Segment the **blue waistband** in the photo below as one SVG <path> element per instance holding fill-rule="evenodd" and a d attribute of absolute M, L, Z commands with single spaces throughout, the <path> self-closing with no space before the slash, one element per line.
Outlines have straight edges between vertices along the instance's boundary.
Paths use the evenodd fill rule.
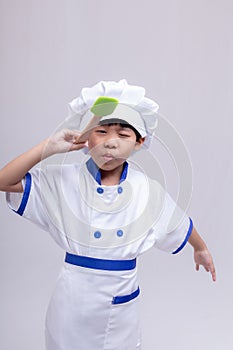
<path fill-rule="evenodd" d="M 93 258 L 85 256 L 81 256 L 68 253 L 66 253 L 65 262 L 75 265 L 88 268 L 103 270 L 110 270 L 115 271 L 130 270 L 134 269 L 136 266 L 136 258 L 131 260 L 108 260 Z"/>

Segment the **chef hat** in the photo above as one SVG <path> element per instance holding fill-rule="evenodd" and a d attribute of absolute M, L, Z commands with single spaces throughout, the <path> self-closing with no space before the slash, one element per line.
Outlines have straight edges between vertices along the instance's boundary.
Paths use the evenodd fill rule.
<path fill-rule="evenodd" d="M 118 82 L 110 81 L 101 81 L 92 87 L 90 88 L 83 88 L 79 97 L 75 98 L 68 104 L 69 114 L 67 121 L 72 118 L 75 123 L 75 127 L 81 131 L 88 125 L 94 115 L 100 116 L 100 121 L 111 119 L 118 119 L 123 120 L 130 124 L 139 132 L 141 136 L 145 138 L 144 146 L 148 148 L 157 125 L 157 112 L 159 107 L 157 103 L 150 99 L 145 97 L 145 89 L 142 87 L 129 85 L 125 79 L 123 79 Z"/>

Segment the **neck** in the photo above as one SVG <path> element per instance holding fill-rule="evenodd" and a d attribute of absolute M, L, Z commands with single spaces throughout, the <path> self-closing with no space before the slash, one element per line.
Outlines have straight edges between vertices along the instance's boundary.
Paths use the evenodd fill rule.
<path fill-rule="evenodd" d="M 112 170 L 108 170 L 110 171 L 100 169 L 101 175 L 101 184 L 109 186 L 114 185 L 115 185 L 119 184 L 123 168 L 123 165 L 120 165 L 120 166 Z"/>

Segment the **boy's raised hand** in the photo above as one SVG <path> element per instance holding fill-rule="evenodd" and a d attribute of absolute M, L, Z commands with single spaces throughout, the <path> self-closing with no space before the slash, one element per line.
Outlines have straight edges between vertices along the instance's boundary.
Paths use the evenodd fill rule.
<path fill-rule="evenodd" d="M 98 125 L 101 118 L 101 117 L 97 116 L 93 116 L 89 123 L 88 124 L 82 132 L 81 132 L 77 130 L 63 129 L 50 137 L 45 152 L 47 157 L 47 155 L 49 155 L 57 153 L 63 153 L 71 151 L 78 150 L 82 149 L 88 146 L 88 139 L 90 134 L 94 128 Z"/>
<path fill-rule="evenodd" d="M 45 153 L 49 154 L 63 153 L 81 149 L 87 146 L 87 138 L 82 135 L 84 134 L 80 132 L 77 130 L 63 129 L 51 136 L 48 140 L 47 146 L 45 148 Z"/>

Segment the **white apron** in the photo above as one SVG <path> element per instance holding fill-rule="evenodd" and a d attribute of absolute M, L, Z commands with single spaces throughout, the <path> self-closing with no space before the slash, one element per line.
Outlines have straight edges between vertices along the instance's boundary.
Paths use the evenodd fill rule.
<path fill-rule="evenodd" d="M 101 350 L 121 350 L 140 349 L 140 336 L 139 321 L 138 296 L 127 302 L 113 304 L 113 296 L 118 296 L 129 295 L 138 288 L 136 269 L 129 271 L 111 271 L 97 270 L 71 265 L 66 262 L 58 279 L 54 293 L 48 309 L 46 321 L 46 345 L 48 350 L 86 350 L 90 349 Z"/>

